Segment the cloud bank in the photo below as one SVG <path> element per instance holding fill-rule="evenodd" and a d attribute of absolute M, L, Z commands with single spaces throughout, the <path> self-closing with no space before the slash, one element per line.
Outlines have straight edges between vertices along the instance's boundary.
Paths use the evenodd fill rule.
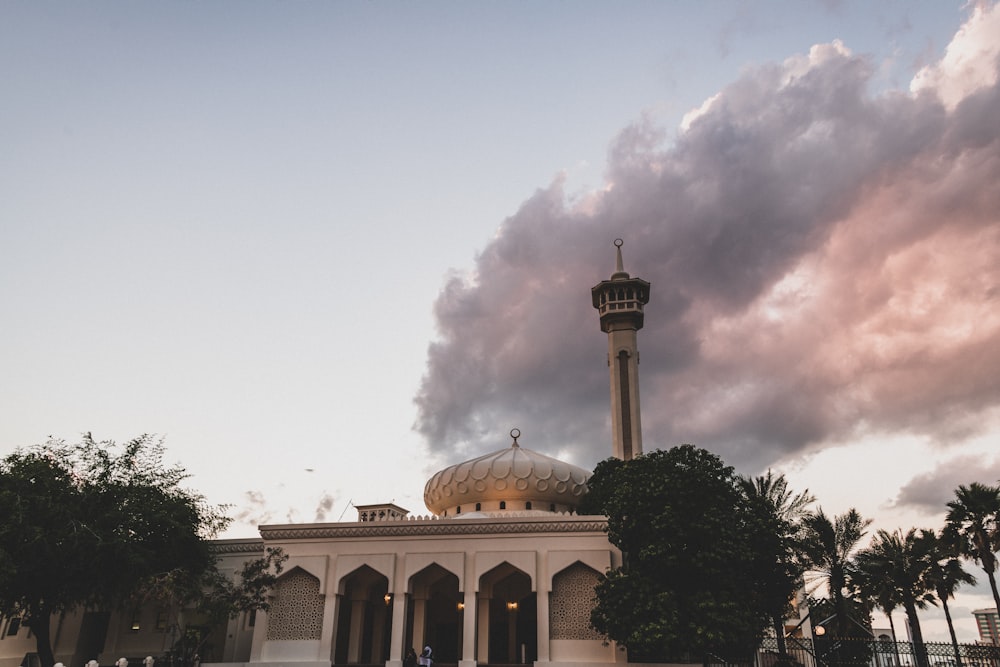
<path fill-rule="evenodd" d="M 1000 157 L 1000 7 L 976 7 L 940 62 L 917 73 L 909 91 L 873 92 L 877 64 L 838 43 L 817 45 L 806 55 L 748 71 L 688 116 L 671 142 L 663 130 L 644 120 L 622 131 L 609 149 L 605 189 L 569 201 L 559 180 L 530 197 L 477 257 L 473 274 L 451 276 L 434 305 L 440 338 L 429 347 L 426 373 L 417 397 L 418 429 L 434 452 L 448 459 L 506 446 L 509 428 L 520 427 L 524 446 L 590 464 L 611 454 L 605 341 L 588 290 L 614 270 L 613 238 L 624 238 L 625 270 L 653 284 L 639 345 L 645 449 L 689 442 L 712 450 L 742 470 L 755 470 L 834 442 L 883 433 L 919 434 L 947 446 L 983 432 L 1000 407 Z"/>
<path fill-rule="evenodd" d="M 955 490 L 961 485 L 967 485 L 972 481 L 979 481 L 989 484 L 995 484 L 1000 478 L 1000 458 L 994 457 L 990 458 L 979 455 L 962 455 L 949 460 L 939 465 L 933 470 L 915 477 L 901 488 L 893 504 L 897 506 L 910 506 L 924 509 L 929 512 L 943 512 L 948 502 L 955 501 Z"/>

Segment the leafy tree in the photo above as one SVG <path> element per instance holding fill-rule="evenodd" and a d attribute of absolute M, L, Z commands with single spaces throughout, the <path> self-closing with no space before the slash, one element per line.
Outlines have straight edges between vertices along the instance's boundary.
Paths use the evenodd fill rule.
<path fill-rule="evenodd" d="M 804 565 L 800 557 L 802 530 L 801 521 L 807 514 L 807 508 L 815 499 L 807 492 L 795 493 L 789 489 L 786 478 L 782 474 L 774 475 L 769 469 L 766 474 L 755 478 L 739 477 L 736 483 L 751 511 L 757 513 L 758 519 L 767 529 L 757 533 L 758 545 L 756 550 L 765 554 L 774 554 L 774 559 L 762 559 L 757 574 L 760 578 L 760 592 L 776 637 L 779 655 L 787 658 L 784 621 L 789 615 L 791 601 L 799 587 L 803 575 Z"/>
<path fill-rule="evenodd" d="M 953 597 L 958 587 L 964 584 L 975 584 L 975 578 L 963 569 L 962 565 L 957 553 L 947 541 L 932 531 L 925 531 L 921 537 L 929 543 L 927 549 L 930 561 L 928 576 L 930 584 L 941 603 L 947 622 L 954 651 L 956 666 L 961 667 L 962 663 L 958 642 L 947 601 Z"/>
<path fill-rule="evenodd" d="M 881 594 L 896 599 L 905 611 L 916 651 L 917 665 L 927 667 L 928 661 L 917 610 L 934 601 L 929 573 L 935 555 L 932 551 L 933 544 L 924 536 L 914 528 L 904 534 L 900 529 L 893 532 L 879 530 L 874 537 L 870 546 L 856 554 L 856 577 L 871 583 L 867 586 Z"/>
<path fill-rule="evenodd" d="M 28 450 L 19 450 L 0 461 L 0 504 L 8 512 L 0 528 L 0 541 L 5 551 L 0 572 L 5 584 L 0 589 L 0 614 L 21 615 L 36 637 L 37 649 L 43 667 L 54 664 L 49 627 L 52 615 L 76 607 L 106 608 L 123 602 L 155 574 L 179 570 L 195 580 L 209 575 L 216 563 L 207 539 L 228 523 L 219 509 L 207 505 L 202 497 L 179 486 L 188 475 L 181 467 L 163 463 L 163 442 L 145 434 L 120 446 L 112 442 L 97 442 L 87 433 L 79 444 L 69 445 L 58 439 Z"/>
<path fill-rule="evenodd" d="M 1000 487 L 986 485 L 976 482 L 966 486 L 960 486 L 955 492 L 956 498 L 947 504 L 948 510 L 944 535 L 945 539 L 954 546 L 958 553 L 979 563 L 987 575 L 996 606 L 1000 610 L 1000 598 L 994 573 L 997 569 L 998 560 L 995 553 L 1000 547 Z"/>
<path fill-rule="evenodd" d="M 212 631 L 240 612 L 254 610 L 269 610 L 270 606 L 267 594 L 282 571 L 287 557 L 280 548 L 268 547 L 262 557 L 246 561 L 234 580 L 212 567 L 200 573 L 195 573 L 179 568 L 152 576 L 136 591 L 131 600 L 136 606 L 152 602 L 162 609 L 166 609 L 179 638 L 171 652 L 171 658 L 177 658 L 182 665 L 192 664 L 195 654 L 204 654 L 203 648 L 212 635 Z"/>
<path fill-rule="evenodd" d="M 864 627 L 863 619 L 853 618 L 852 607 L 846 594 L 850 585 L 850 577 L 854 567 L 852 557 L 871 520 L 865 519 L 853 508 L 831 520 L 821 508 L 803 519 L 805 535 L 803 545 L 808 564 L 808 571 L 812 573 L 815 581 L 825 584 L 832 603 L 836 637 L 856 637 L 858 627 Z"/>
<path fill-rule="evenodd" d="M 685 444 L 667 451 L 655 451 L 628 461 L 608 458 L 597 466 L 580 512 L 608 515 L 608 539 L 623 551 L 623 566 L 607 572 L 596 589 L 597 603 L 590 620 L 596 629 L 629 649 L 631 660 L 700 661 L 710 653 L 731 661 L 752 655 L 768 622 L 768 609 L 759 584 L 763 561 L 774 561 L 775 553 L 761 553 L 762 533 L 772 527 L 751 510 L 738 489 L 734 472 L 712 453 Z"/>

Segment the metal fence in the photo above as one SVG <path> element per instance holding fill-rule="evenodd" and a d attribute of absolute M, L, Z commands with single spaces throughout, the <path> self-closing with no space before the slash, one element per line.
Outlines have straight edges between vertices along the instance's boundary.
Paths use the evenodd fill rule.
<path fill-rule="evenodd" d="M 928 667 L 1000 667 L 1000 646 L 972 644 L 959 644 L 957 660 L 954 644 L 945 642 L 925 642 L 919 645 L 909 642 L 898 642 L 853 638 L 842 639 L 834 638 L 819 640 L 789 637 L 786 642 L 788 656 L 794 663 L 803 667 L 920 667 L 919 653 L 922 646 Z M 756 654 L 754 667 L 782 667 L 776 638 L 765 638 Z"/>

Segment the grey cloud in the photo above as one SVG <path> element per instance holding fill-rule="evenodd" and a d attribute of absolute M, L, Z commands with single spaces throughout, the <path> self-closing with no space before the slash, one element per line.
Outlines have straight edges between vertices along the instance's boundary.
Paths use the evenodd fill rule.
<path fill-rule="evenodd" d="M 590 465 L 610 454 L 606 341 L 590 303 L 589 288 L 613 271 L 612 238 L 623 237 L 626 270 L 653 283 L 640 343 L 644 443 L 648 449 L 690 442 L 712 450 L 737 467 L 759 469 L 840 438 L 899 431 L 959 440 L 981 431 L 984 415 L 1000 403 L 1000 307 L 1000 101 L 997 86 L 982 89 L 949 113 L 932 94 L 871 96 L 872 62 L 827 44 L 805 58 L 751 70 L 722 91 L 708 108 L 669 144 L 662 129 L 642 120 L 621 132 L 608 151 L 607 189 L 577 204 L 567 204 L 559 179 L 527 200 L 476 259 L 474 276 L 451 276 L 434 306 L 441 338 L 429 348 L 427 370 L 417 397 L 419 430 L 435 453 L 449 458 L 506 446 L 512 425 L 526 433 L 521 444 L 544 451 L 570 451 L 578 463 Z"/>
<path fill-rule="evenodd" d="M 952 459 L 930 472 L 917 476 L 902 487 L 893 504 L 898 507 L 907 506 L 939 512 L 946 512 L 946 504 L 955 498 L 954 491 L 961 485 L 967 486 L 973 482 L 995 485 L 1000 478 L 1000 458 L 985 459 L 981 456 L 960 456 Z"/>
<path fill-rule="evenodd" d="M 328 493 L 324 493 L 320 498 L 317 504 L 314 515 L 313 522 L 323 522 L 327 521 L 330 510 L 332 509 L 335 502 L 335 497 Z"/>
<path fill-rule="evenodd" d="M 263 492 L 258 490 L 252 490 L 244 493 L 244 499 L 233 519 L 238 523 L 254 527 L 273 523 L 277 515 L 283 523 L 295 523 L 301 521 L 301 513 L 298 508 L 290 506 L 280 510 L 278 514 L 268 508 L 270 503 Z M 312 522 L 323 522 L 327 520 L 329 513 L 335 502 L 335 497 L 324 491 L 317 501 Z"/>
<path fill-rule="evenodd" d="M 259 525 L 270 523 L 273 518 L 273 513 L 266 509 L 268 504 L 264 494 L 260 491 L 255 491 L 251 490 L 244 493 L 244 502 L 233 519 L 238 523 L 255 527 Z"/>

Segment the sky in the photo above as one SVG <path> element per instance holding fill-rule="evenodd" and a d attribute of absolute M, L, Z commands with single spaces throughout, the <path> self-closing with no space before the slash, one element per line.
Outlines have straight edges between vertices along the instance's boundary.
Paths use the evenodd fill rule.
<path fill-rule="evenodd" d="M 708 449 L 747 476 L 776 469 L 833 515 L 855 506 L 879 528 L 939 527 L 957 485 L 1000 480 L 1000 8 L 993 2 L 563 2 L 536 3 L 378 2 L 5 2 L 0 10 L 0 456 L 53 438 L 125 441 L 145 432 L 163 437 L 168 457 L 190 471 L 189 485 L 235 518 L 226 537 L 253 536 L 259 523 L 353 520 L 353 505 L 391 501 L 424 515 L 423 484 L 440 467 L 508 446 L 515 426 L 523 446 L 588 467 L 611 454 L 606 346 L 588 290 L 614 270 L 614 238 L 622 238 L 625 269 L 653 285 L 639 344 L 644 448 L 690 443 Z M 977 638 L 970 610 L 993 605 L 982 583 L 952 602 L 960 640 Z M 921 615 L 928 638 L 947 639 L 942 613 L 934 608 Z"/>

